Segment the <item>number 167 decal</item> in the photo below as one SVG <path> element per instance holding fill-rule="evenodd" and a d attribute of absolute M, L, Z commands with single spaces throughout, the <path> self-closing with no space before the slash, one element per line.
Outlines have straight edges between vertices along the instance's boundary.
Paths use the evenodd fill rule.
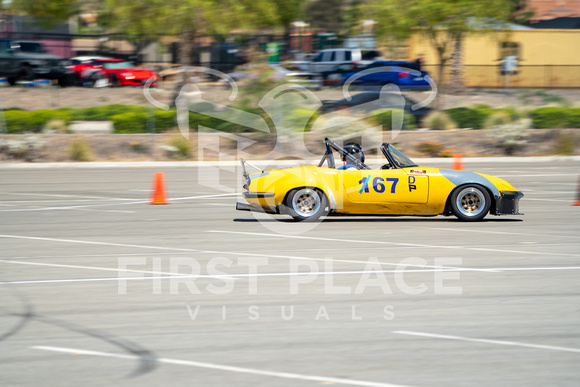
<path fill-rule="evenodd" d="M 374 191 L 378 193 L 382 193 L 386 191 L 385 181 L 382 177 L 375 177 L 372 181 L 372 187 Z M 370 175 L 364 178 L 358 183 L 363 185 L 362 186 L 359 192 L 361 194 L 364 192 L 369 194 L 370 190 L 369 183 L 371 179 Z M 396 188 L 398 181 L 399 183 L 399 178 L 387 178 L 386 183 L 392 183 L 390 187 L 390 193 L 395 193 Z"/>

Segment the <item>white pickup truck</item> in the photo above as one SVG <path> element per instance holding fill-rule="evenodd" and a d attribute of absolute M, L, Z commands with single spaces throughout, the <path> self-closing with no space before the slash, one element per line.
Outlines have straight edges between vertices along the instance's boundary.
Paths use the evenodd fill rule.
<path fill-rule="evenodd" d="M 301 70 L 311 72 L 311 73 L 322 74 L 326 77 L 326 73 L 338 70 L 340 65 L 343 70 L 346 65 L 352 65 L 352 69 L 365 66 L 377 60 L 381 60 L 382 58 L 380 51 L 374 50 L 366 50 L 347 48 L 334 48 L 320 51 L 310 62 L 301 62 L 299 66 Z"/>

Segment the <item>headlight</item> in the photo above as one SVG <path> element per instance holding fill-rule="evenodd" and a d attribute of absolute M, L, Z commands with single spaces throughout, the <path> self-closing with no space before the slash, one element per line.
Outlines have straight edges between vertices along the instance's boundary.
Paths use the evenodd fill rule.
<path fill-rule="evenodd" d="M 121 75 L 126 79 L 133 79 L 136 77 L 133 74 L 129 73 L 122 73 Z"/>

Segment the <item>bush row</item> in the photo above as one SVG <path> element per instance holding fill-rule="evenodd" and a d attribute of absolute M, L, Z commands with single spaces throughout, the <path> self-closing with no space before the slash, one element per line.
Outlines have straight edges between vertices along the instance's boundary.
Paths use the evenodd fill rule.
<path fill-rule="evenodd" d="M 580 128 L 580 108 L 541 107 L 531 111 L 529 115 L 532 121 L 532 127 L 540 129 L 551 128 Z M 486 121 L 491 115 L 501 112 L 515 120 L 522 117 L 521 113 L 512 108 L 493 109 L 486 105 L 478 105 L 471 107 L 460 107 L 444 110 L 457 124 L 461 128 L 468 128 L 479 129 L 483 128 Z"/>
<path fill-rule="evenodd" d="M 26 111 L 15 108 L 3 110 L 8 133 L 12 134 L 26 132 L 40 132 L 50 120 L 61 120 L 67 124 L 71 121 L 112 121 L 116 133 L 131 133 L 162 132 L 177 126 L 176 111 L 172 110 L 167 111 L 158 109 L 152 110 L 147 107 L 117 104 L 78 109 L 66 108 L 51 110 Z M 205 113 L 211 114 L 212 108 L 211 103 L 197 103 L 193 108 L 196 112 L 188 112 L 187 123 L 193 132 L 201 126 L 228 132 L 240 132 L 249 131 L 253 129 L 227 121 L 212 117 Z M 248 121 L 244 118 L 236 119 L 230 115 L 227 119 L 239 122 Z M 250 113 L 260 114 L 261 109 L 244 109 Z"/>
<path fill-rule="evenodd" d="M 143 133 L 151 131 L 159 133 L 177 126 L 176 111 L 152 110 L 147 107 L 117 104 L 79 109 L 65 108 L 54 110 L 48 110 L 26 111 L 18 109 L 5 109 L 4 114 L 8 133 L 37 132 L 43 129 L 50 120 L 58 120 L 68 123 L 74 120 L 86 120 L 90 121 L 111 120 L 117 133 Z M 212 117 L 207 114 L 211 111 L 211 106 L 205 106 L 201 104 L 195 108 L 196 112 L 189 111 L 187 119 L 190 130 L 196 131 L 199 126 L 235 133 L 252 131 L 251 126 L 257 126 L 257 122 L 248 122 L 247 117 L 242 117 L 244 112 L 226 116 L 227 120 Z M 469 107 L 460 107 L 448 109 L 444 111 L 460 128 L 482 129 L 489 117 L 501 115 L 515 119 L 521 118 L 521 114 L 513 108 L 493 109 L 486 105 L 477 105 Z M 580 108 L 543 107 L 533 110 L 529 114 L 534 128 L 580 128 Z M 371 120 L 383 126 L 385 130 L 391 130 L 392 112 L 389 108 L 373 112 Z M 417 126 L 413 116 L 405 113 L 403 129 L 412 129 Z M 288 118 L 295 117 L 298 123 L 304 121 L 300 111 L 293 112 Z M 261 113 L 261 109 L 253 109 L 245 108 L 247 112 L 257 115 Z M 245 126 L 233 122 L 247 122 Z"/>
<path fill-rule="evenodd" d="M 580 128 L 580 108 L 568 108 L 546 107 L 536 109 L 531 112 L 531 117 L 534 128 Z"/>

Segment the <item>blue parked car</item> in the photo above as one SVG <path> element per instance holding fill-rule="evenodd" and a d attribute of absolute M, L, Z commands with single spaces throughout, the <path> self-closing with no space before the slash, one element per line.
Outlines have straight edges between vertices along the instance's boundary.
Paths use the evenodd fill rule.
<path fill-rule="evenodd" d="M 402 90 L 428 90 L 432 88 L 426 78 L 430 75 L 425 71 L 420 70 L 420 66 L 415 62 L 389 61 L 376 61 L 367 66 L 345 74 L 342 80 L 341 84 L 346 83 L 352 76 L 352 86 L 372 86 L 381 87 L 387 84 L 392 84 L 397 86 Z"/>

